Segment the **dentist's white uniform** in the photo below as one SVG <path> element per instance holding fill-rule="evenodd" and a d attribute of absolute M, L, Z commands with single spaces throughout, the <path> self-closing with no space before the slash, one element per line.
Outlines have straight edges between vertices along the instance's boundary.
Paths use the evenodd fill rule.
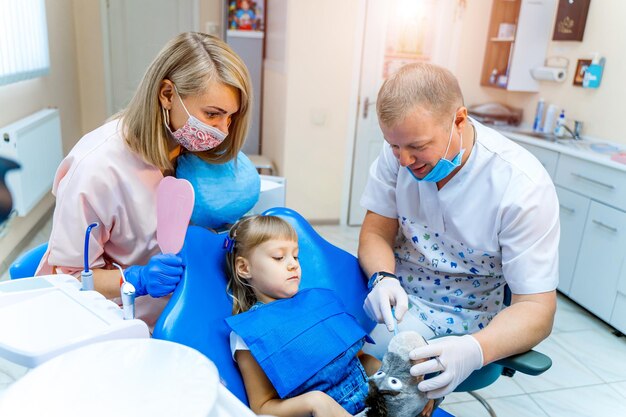
<path fill-rule="evenodd" d="M 554 186 L 546 170 L 529 152 L 492 129 L 472 120 L 476 130 L 476 140 L 470 156 L 463 167 L 440 191 L 434 182 L 417 182 L 406 168 L 401 167 L 387 143 L 371 167 L 369 180 L 361 200 L 363 208 L 386 217 L 399 219 L 399 232 L 394 249 L 396 260 L 396 273 L 409 297 L 409 315 L 427 325 L 436 335 L 473 333 L 486 326 L 502 308 L 503 284 L 507 283 L 514 294 L 528 294 L 552 291 L 558 284 L 559 206 Z"/>

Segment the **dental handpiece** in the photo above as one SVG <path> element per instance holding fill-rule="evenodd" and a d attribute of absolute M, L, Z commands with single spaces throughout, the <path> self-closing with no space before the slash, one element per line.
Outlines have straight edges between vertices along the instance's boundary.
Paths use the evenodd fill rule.
<path fill-rule="evenodd" d="M 127 281 L 124 274 L 123 270 L 121 266 L 115 263 L 112 264 L 117 267 L 121 273 L 122 281 L 120 290 L 122 302 L 123 318 L 125 320 L 131 320 L 135 318 L 135 300 L 136 290 L 133 284 Z"/>

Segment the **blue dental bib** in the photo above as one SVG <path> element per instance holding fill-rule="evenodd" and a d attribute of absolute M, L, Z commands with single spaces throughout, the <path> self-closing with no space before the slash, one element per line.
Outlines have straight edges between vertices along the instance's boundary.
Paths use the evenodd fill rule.
<path fill-rule="evenodd" d="M 354 317 L 347 313 L 342 303 L 331 290 L 316 288 L 302 289 L 292 298 L 278 300 L 249 311 L 227 318 L 226 323 L 243 339 L 281 398 L 286 397 L 336 358 L 346 352 L 356 343 L 364 339 L 371 341 L 368 335 L 360 326 Z"/>

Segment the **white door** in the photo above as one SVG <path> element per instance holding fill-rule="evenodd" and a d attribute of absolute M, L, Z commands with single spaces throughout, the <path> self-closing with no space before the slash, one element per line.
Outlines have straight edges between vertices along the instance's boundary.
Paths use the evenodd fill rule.
<path fill-rule="evenodd" d="M 169 40 L 179 33 L 189 31 L 197 31 L 199 27 L 199 5 L 198 0 L 105 0 L 107 25 L 105 37 L 109 50 L 109 71 L 110 77 L 109 96 L 109 115 L 123 109 L 130 100 L 147 68 L 165 44 Z"/>
<path fill-rule="evenodd" d="M 420 61 L 431 61 L 454 70 L 463 4 L 462 0 L 367 0 L 367 5 L 359 90 L 358 111 L 351 179 L 347 224 L 360 226 L 366 213 L 359 203 L 368 178 L 369 167 L 379 154 L 384 142 L 377 120 L 375 104 L 378 91 L 384 80 L 405 64 Z"/>

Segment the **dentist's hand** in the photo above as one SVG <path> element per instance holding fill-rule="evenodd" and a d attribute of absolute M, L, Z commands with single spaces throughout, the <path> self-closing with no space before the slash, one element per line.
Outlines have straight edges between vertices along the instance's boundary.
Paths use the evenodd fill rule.
<path fill-rule="evenodd" d="M 439 375 L 423 381 L 418 384 L 418 389 L 426 393 L 427 397 L 431 399 L 443 397 L 451 392 L 475 370 L 483 367 L 483 354 L 481 346 L 473 336 L 469 335 L 462 336 L 450 336 L 429 340 L 428 344 L 413 350 L 409 355 L 411 360 L 430 359 L 412 366 L 410 370 L 411 375 L 416 376 L 442 371 Z"/>
<path fill-rule="evenodd" d="M 137 296 L 149 294 L 155 298 L 164 296 L 173 292 L 181 278 L 184 270 L 184 264 L 182 258 L 176 255 L 170 254 L 159 254 L 152 257 L 146 266 L 131 266 L 124 270 L 124 275 L 127 280 L 135 286 Z"/>
<path fill-rule="evenodd" d="M 394 328 L 394 319 L 392 314 L 391 307 L 395 305 L 395 317 L 400 322 L 408 309 L 408 296 L 398 280 L 394 278 L 385 278 L 376 284 L 368 295 L 364 303 L 363 307 L 367 315 L 373 320 L 379 323 L 385 323 L 390 333 Z"/>

